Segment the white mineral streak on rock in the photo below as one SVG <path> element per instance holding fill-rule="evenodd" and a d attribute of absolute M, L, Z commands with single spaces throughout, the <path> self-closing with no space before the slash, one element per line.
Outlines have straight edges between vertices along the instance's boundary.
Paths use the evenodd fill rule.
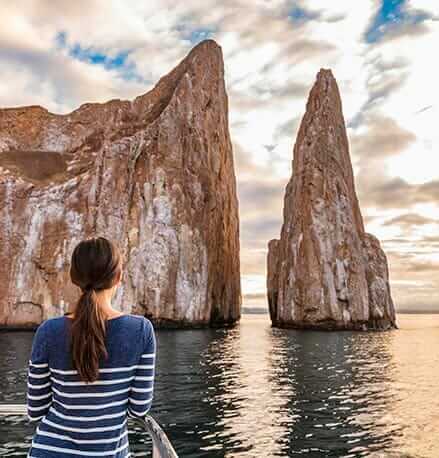
<path fill-rule="evenodd" d="M 102 235 L 115 241 L 121 248 L 124 260 L 123 281 L 113 300 L 113 305 L 126 312 L 143 314 L 164 325 L 230 325 L 240 318 L 239 223 L 232 149 L 228 128 L 227 100 L 221 49 L 210 40 L 200 44 L 171 72 L 160 80 L 153 90 L 131 102 L 113 101 L 103 104 L 85 104 L 67 116 L 56 116 L 38 106 L 0 110 L 0 222 L 0 325 L 34 325 L 47 318 L 63 313 L 74 306 L 79 294 L 79 289 L 71 284 L 69 274 L 71 254 L 77 243 L 86 238 Z"/>
<path fill-rule="evenodd" d="M 199 233 L 194 234 L 188 226 L 184 225 L 180 229 L 181 244 L 180 242 L 179 264 L 177 272 L 177 278 L 176 301 L 177 309 L 183 311 L 183 318 L 188 321 L 198 322 L 202 320 L 202 313 L 206 303 L 207 286 L 207 250 L 199 237 Z M 193 246 L 197 247 L 197 252 L 193 251 Z"/>
<path fill-rule="evenodd" d="M 267 288 L 271 319 L 275 326 L 305 328 L 348 329 L 386 329 L 395 327 L 395 313 L 389 286 L 387 260 L 376 238 L 365 232 L 356 194 L 341 103 L 337 85 L 330 71 L 321 70 L 311 91 L 294 150 L 293 175 L 286 189 L 284 204 L 284 219 L 280 240 L 270 240 L 267 261 Z"/>
<path fill-rule="evenodd" d="M 59 131 L 56 124 L 49 127 L 44 133 L 44 137 L 41 146 L 41 150 L 50 152 L 54 152 L 61 153 L 67 150 L 70 145 L 71 141 L 72 141 L 70 137 L 66 135 Z"/>
<path fill-rule="evenodd" d="M 10 149 L 10 147 L 6 141 L 5 139 L 0 138 L 0 153 L 4 151 L 6 151 Z"/>
<path fill-rule="evenodd" d="M 26 284 L 29 278 L 35 279 L 34 277 L 36 269 L 32 261 L 32 257 L 33 253 L 37 253 L 39 249 L 39 235 L 44 218 L 39 207 L 33 207 L 30 212 L 30 221 L 25 238 L 24 236 L 22 253 L 19 259 L 18 257 L 16 267 L 17 271 L 15 287 L 19 301 L 31 301 L 32 293 L 31 289 L 26 288 Z"/>

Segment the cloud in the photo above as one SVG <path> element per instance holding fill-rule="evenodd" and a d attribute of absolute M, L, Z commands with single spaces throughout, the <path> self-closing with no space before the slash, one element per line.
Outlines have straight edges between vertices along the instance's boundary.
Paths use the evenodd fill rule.
<path fill-rule="evenodd" d="M 439 219 L 430 218 L 414 213 L 406 213 L 390 219 L 385 221 L 383 224 L 389 226 L 394 225 L 398 225 L 403 227 L 406 229 L 411 229 L 411 228 L 425 225 L 430 224 L 439 224 Z"/>
<path fill-rule="evenodd" d="M 283 191 L 282 187 L 278 181 L 264 181 L 261 180 L 257 181 L 244 181 L 239 183 L 239 191 L 240 197 L 246 201 L 246 211 L 250 213 L 263 211 L 265 213 L 267 208 L 274 209 L 279 206 L 282 201 Z"/>
<path fill-rule="evenodd" d="M 290 99 L 298 97 L 302 98 L 309 92 L 309 88 L 306 84 L 299 83 L 292 80 L 283 82 L 284 84 L 277 86 L 270 85 L 267 81 L 262 81 L 253 85 L 249 88 L 250 92 L 256 96 L 266 97 L 269 98 L 270 102 L 276 101 L 276 98 L 288 98 Z"/>
<path fill-rule="evenodd" d="M 365 115 L 363 120 L 361 132 L 357 134 L 351 134 L 351 152 L 362 161 L 367 161 L 371 158 L 383 158 L 399 154 L 407 148 L 410 144 L 417 139 L 414 133 L 401 127 L 395 120 L 388 116 L 381 114 Z"/>
<path fill-rule="evenodd" d="M 379 171 L 379 163 L 373 163 L 370 167 L 364 166 L 357 175 L 357 187 L 360 201 L 363 206 L 378 207 L 385 209 L 404 209 L 409 208 L 417 204 L 435 202 L 439 202 L 439 180 L 435 180 L 418 185 L 409 183 L 405 180 L 399 177 L 391 178 Z"/>

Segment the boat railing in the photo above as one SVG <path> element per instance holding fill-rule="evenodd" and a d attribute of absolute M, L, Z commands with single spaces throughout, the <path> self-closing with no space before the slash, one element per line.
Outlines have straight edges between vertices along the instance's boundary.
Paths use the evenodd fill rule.
<path fill-rule="evenodd" d="M 141 426 L 146 433 L 150 436 L 152 443 L 152 458 L 179 458 L 166 434 L 157 421 L 150 415 L 146 415 L 144 418 L 133 417 L 129 417 L 137 424 Z M 24 404 L 0 404 L 0 417 L 7 416 L 27 416 L 27 406 Z"/>

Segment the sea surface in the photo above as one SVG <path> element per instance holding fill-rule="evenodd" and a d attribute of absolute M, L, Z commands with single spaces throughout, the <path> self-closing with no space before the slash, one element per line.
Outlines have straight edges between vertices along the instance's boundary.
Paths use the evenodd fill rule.
<path fill-rule="evenodd" d="M 379 333 L 343 332 L 333 333 L 272 329 L 266 315 L 244 315 L 239 326 L 228 330 L 157 331 L 158 361 L 154 403 L 151 413 L 163 426 L 181 457 L 362 457 L 439 457 L 439 315 L 398 315 L 399 330 Z M 0 332 L 0 403 L 25 403 L 27 364 L 33 336 L 33 332 Z M 0 456 L 26 456 L 34 429 L 26 420 L 15 416 L 0 419 Z M 150 456 L 145 449 L 149 443 L 137 426 L 130 425 L 131 450 L 134 456 Z"/>

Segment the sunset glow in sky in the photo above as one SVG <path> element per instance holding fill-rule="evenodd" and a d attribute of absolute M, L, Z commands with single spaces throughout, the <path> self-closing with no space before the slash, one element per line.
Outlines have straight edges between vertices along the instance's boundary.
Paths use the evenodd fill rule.
<path fill-rule="evenodd" d="M 284 189 L 290 176 L 293 145 L 309 91 L 320 68 L 331 68 L 340 88 L 356 180 L 356 187 L 367 231 L 377 236 L 388 256 L 392 292 L 398 310 L 439 310 L 439 99 L 436 51 L 439 41 L 439 2 L 432 0 L 225 0 L 219 2 L 212 0 L 157 0 L 121 2 L 116 0 L 38 1 L 0 2 L 2 25 L 0 29 L 0 107 L 39 104 L 56 113 L 66 113 L 86 102 L 103 102 L 113 98 L 130 99 L 151 89 L 160 77 L 172 69 L 196 43 L 207 38 L 214 38 L 223 49 L 230 111 L 230 128 L 234 149 L 240 206 L 241 232 L 241 265 L 244 305 L 266 306 L 265 285 L 267 242 L 280 236 Z"/>

